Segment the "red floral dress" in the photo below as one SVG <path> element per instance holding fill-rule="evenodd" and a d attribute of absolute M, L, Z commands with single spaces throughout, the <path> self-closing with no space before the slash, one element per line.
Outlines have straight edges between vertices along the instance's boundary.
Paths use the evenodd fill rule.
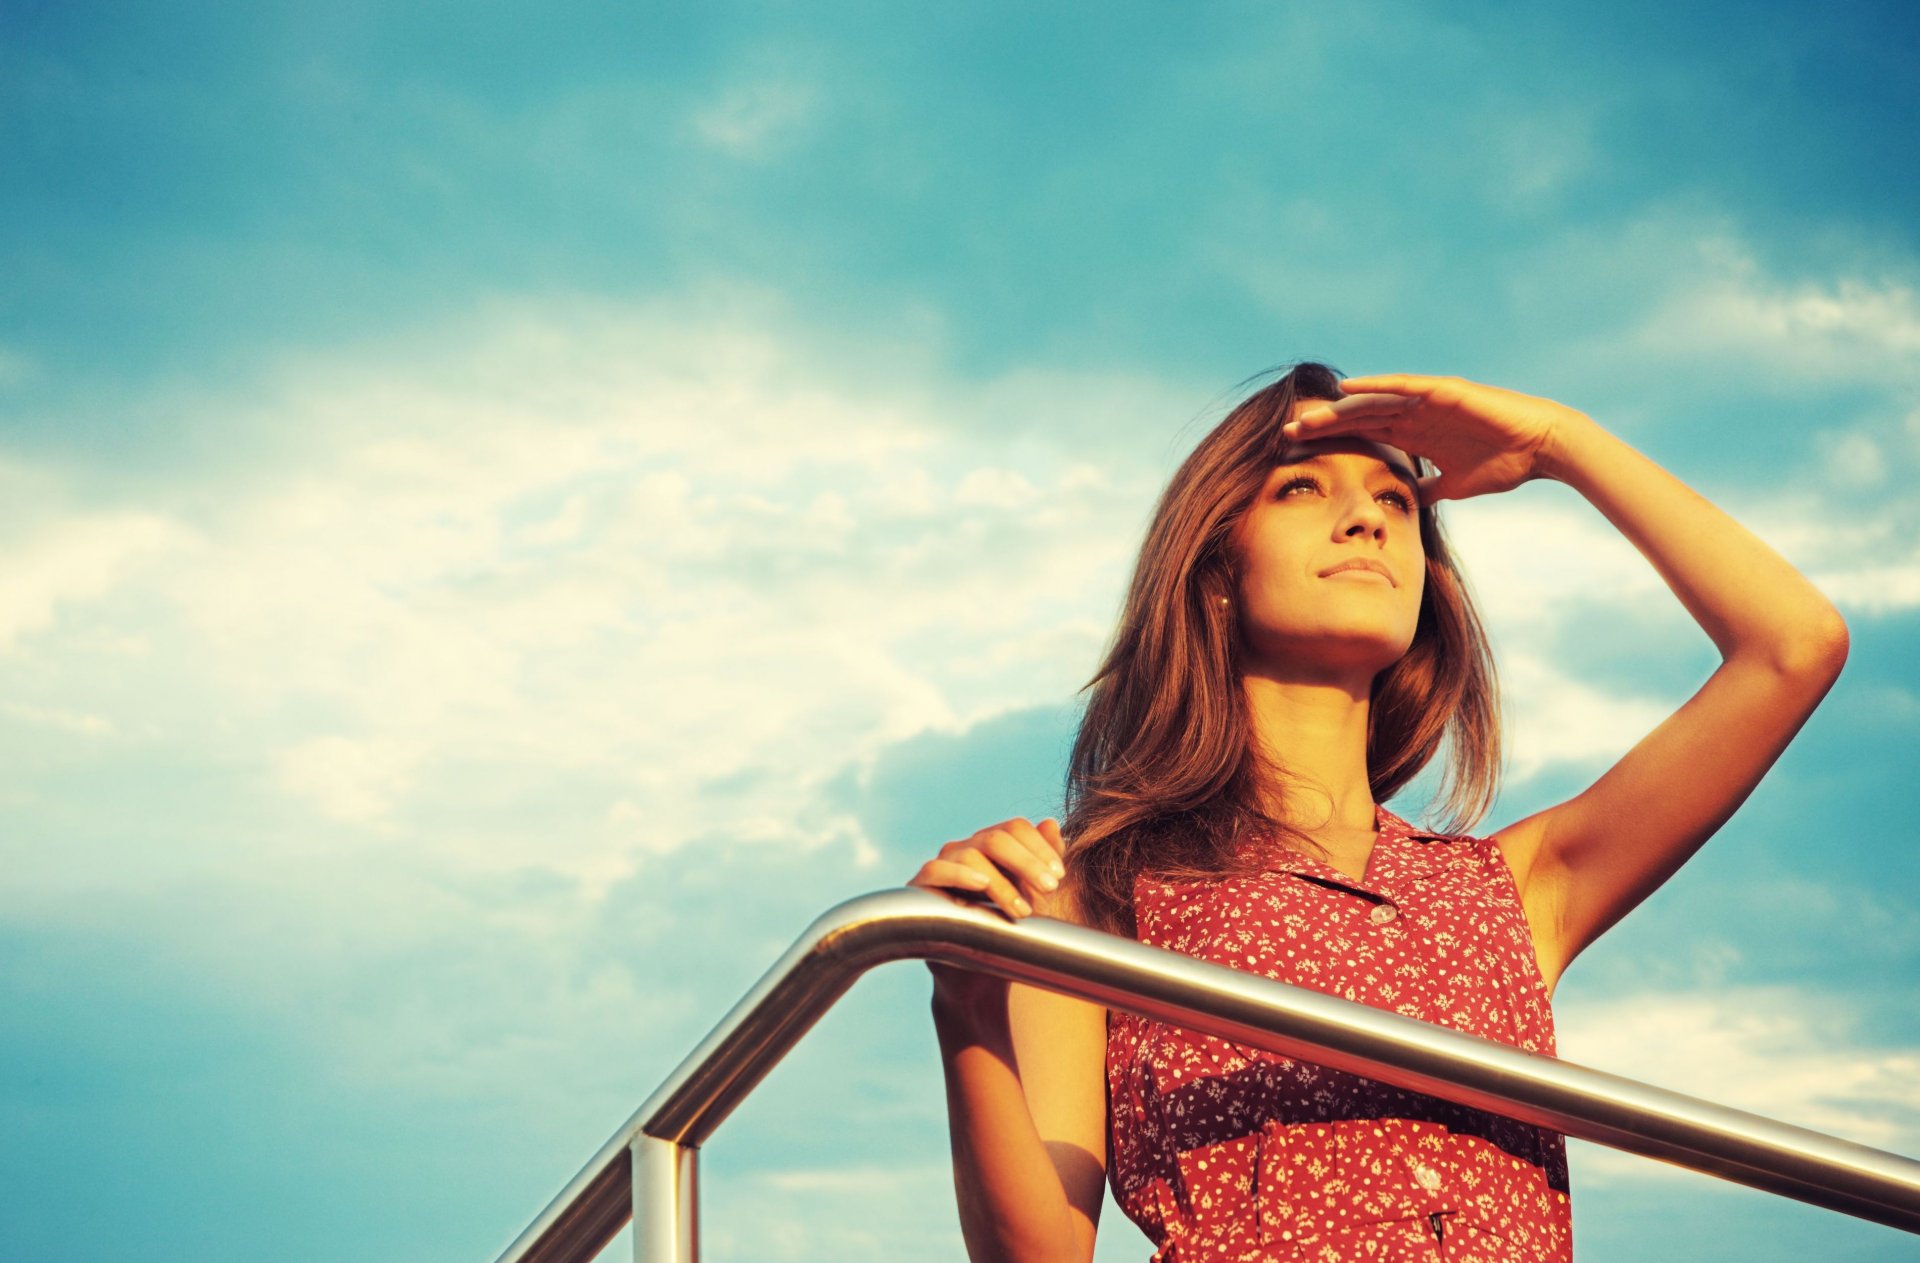
<path fill-rule="evenodd" d="M 1391 1263 L 1531 1263 L 1571 1259 L 1571 1233 L 1564 1140 L 1556 1132 L 1116 1011 L 1110 1017 L 1107 1053 L 1112 1188 L 1119 1204 L 1156 1244 L 1154 1263 L 1382 1260 Z M 1308 855 L 1284 851 L 1256 876 L 1174 883 L 1143 877 L 1135 886 L 1140 941 L 1542 1053 L 1554 1053 L 1553 1016 L 1515 884 L 1497 847 L 1483 839 L 1421 833 L 1380 807 L 1377 839 L 1362 881 Z"/>

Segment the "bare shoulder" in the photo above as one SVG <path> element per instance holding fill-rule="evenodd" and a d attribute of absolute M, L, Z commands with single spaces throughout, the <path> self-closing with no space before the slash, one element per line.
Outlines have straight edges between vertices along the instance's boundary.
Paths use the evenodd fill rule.
<path fill-rule="evenodd" d="M 1544 852 L 1553 813 L 1552 809 L 1535 814 L 1501 828 L 1487 838 L 1499 852 L 1513 875 L 1516 884 L 1524 900 L 1540 876 L 1540 862 Z"/>
<path fill-rule="evenodd" d="M 1565 873 L 1551 862 L 1551 841 L 1559 808 L 1550 808 L 1500 829 L 1488 839 L 1497 847 L 1513 876 L 1541 972 L 1551 994 L 1571 958 L 1565 931 Z"/>

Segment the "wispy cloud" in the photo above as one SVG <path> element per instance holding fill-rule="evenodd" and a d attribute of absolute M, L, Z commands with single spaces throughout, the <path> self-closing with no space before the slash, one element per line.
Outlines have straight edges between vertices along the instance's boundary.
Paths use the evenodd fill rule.
<path fill-rule="evenodd" d="M 250 8 L 250 18 L 39 5 L 8 48 L 4 273 L 11 326 L 0 346 L 0 898 L 11 1040 L 0 1110 L 25 1128 L 0 1255 L 110 1257 L 125 1244 L 71 1207 L 88 1137 L 110 1131 L 139 1171 L 158 1257 L 259 1258 L 263 1241 L 329 1241 L 354 1258 L 483 1257 L 607 1131 L 821 906 L 898 877 L 903 852 L 991 803 L 1043 804 L 1156 491 L 1235 377 L 1281 357 L 1470 373 L 1588 407 L 1761 529 L 1854 616 L 1857 666 L 1738 823 L 1756 847 L 1711 849 L 1676 884 L 1729 873 L 1767 884 L 1662 895 L 1595 950 L 1647 1003 L 1566 1001 L 1568 1054 L 1724 1095 L 1860 1136 L 1912 1140 L 1910 997 L 1892 985 L 1820 1006 L 1817 980 L 1873 967 L 1910 983 L 1917 932 L 1896 801 L 1920 710 L 1909 684 L 1920 531 L 1920 273 L 1911 252 L 1910 98 L 1889 19 L 1663 9 L 1652 25 L 1599 6 L 1491 23 L 1391 0 L 1354 6 L 1192 7 L 1177 25 L 1122 5 L 1092 24 L 1036 6 L 909 8 L 842 21 L 821 9 L 502 6 L 455 28 L 422 7 Z M 904 971 L 849 1000 L 742 1115 L 708 1187 L 715 1257 L 889 1258 L 957 1251 L 923 984 Z M 1580 783 L 1675 702 L 1712 653 L 1646 564 L 1563 488 L 1532 488 L 1452 513 L 1505 664 L 1522 798 Z M 1697 1258 L 1745 1258 L 1780 1241 L 1747 1212 L 1703 1216 Z M 320 1138 L 295 1175 L 259 1148 L 272 1130 Z M 263 1216 L 198 1214 L 210 1192 L 238 1188 Z M 1101 1258 L 1147 1252 L 1110 1210 Z M 1668 1192 L 1623 1181 L 1624 1221 Z M 1877 91 L 1826 92 L 1838 67 Z M 1582 1253 L 1641 1259 L 1644 1238 Z M 1847 846 L 1806 846 L 1845 816 Z"/>
<path fill-rule="evenodd" d="M 116 730 L 112 721 L 102 716 L 4 700 L 0 700 L 0 713 L 30 724 L 87 736 L 109 736 Z"/>
<path fill-rule="evenodd" d="M 1879 1044 L 1861 1034 L 1862 1021 L 1854 1005 L 1840 996 L 1795 986 L 1717 986 L 1695 990 L 1637 993 L 1561 1006 L 1561 1054 L 1580 1063 L 1880 1148 L 1909 1152 L 1920 1145 L 1920 1046 Z M 1603 1181 L 1664 1178 L 1675 1169 L 1609 1149 L 1583 1149 L 1582 1176 Z"/>
<path fill-rule="evenodd" d="M 206 497 L 185 484 L 137 488 L 112 507 L 86 507 L 56 485 L 17 526 L 3 613 L 18 719 L 87 714 L 249 772 L 255 791 L 312 813 L 315 828 L 374 830 L 467 873 L 539 865 L 604 884 L 716 827 L 773 844 L 872 849 L 819 801 L 824 782 L 902 737 L 1068 696 L 1088 671 L 1115 600 L 1149 471 L 1106 468 L 1043 441 L 1012 466 L 996 433 L 970 434 L 970 413 L 1042 393 L 1031 381 L 905 393 L 840 370 L 764 312 L 690 302 L 647 309 L 503 310 L 396 350 L 346 351 L 282 366 L 244 400 L 213 404 L 275 426 L 271 454 Z M 475 777 L 541 827 L 440 838 Z M 107 647 L 137 634 L 149 651 L 98 670 Z M 59 706 L 23 686 L 56 677 L 65 682 Z"/>
<path fill-rule="evenodd" d="M 1637 337 L 1646 351 L 1662 354 L 1736 354 L 1751 363 L 1803 379 L 1839 380 L 1861 373 L 1887 374 L 1889 381 L 1910 387 L 1916 383 L 1916 352 L 1920 352 L 1920 301 L 1911 282 L 1885 271 L 1885 258 L 1875 272 L 1815 279 L 1782 280 L 1769 274 L 1743 240 L 1724 232 L 1700 239 L 1698 265 L 1687 285 L 1673 289 L 1641 324 Z"/>
<path fill-rule="evenodd" d="M 761 160 L 771 155 L 777 147 L 801 135 L 820 109 L 820 94 L 813 85 L 794 78 L 747 81 L 727 89 L 696 111 L 691 121 L 693 131 L 704 144 L 736 157 Z"/>
<path fill-rule="evenodd" d="M 56 475 L 22 466 L 0 464 L 0 653 L 15 641 L 53 626 L 65 608 L 95 600 L 112 589 L 136 563 L 181 542 L 182 531 L 163 515 L 140 509 L 91 511 L 74 507 L 63 493 Z"/>

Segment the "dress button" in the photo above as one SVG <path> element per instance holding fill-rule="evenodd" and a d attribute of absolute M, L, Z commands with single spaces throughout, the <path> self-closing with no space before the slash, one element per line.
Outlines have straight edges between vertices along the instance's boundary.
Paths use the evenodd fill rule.
<path fill-rule="evenodd" d="M 1430 1192 L 1435 1191 L 1440 1187 L 1442 1180 L 1440 1173 L 1434 1169 L 1425 1165 L 1419 1165 L 1414 1168 L 1414 1177 L 1417 1183 L 1424 1189 Z"/>
<path fill-rule="evenodd" d="M 1390 904 L 1383 903 L 1376 906 L 1372 909 L 1369 915 L 1371 922 L 1377 925 L 1383 925 L 1395 919 L 1398 914 L 1397 908 Z"/>

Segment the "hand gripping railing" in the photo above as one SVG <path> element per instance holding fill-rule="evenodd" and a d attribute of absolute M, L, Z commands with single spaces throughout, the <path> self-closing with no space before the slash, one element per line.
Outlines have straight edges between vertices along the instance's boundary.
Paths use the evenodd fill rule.
<path fill-rule="evenodd" d="M 581 1263 L 598 1253 L 632 1216 L 636 1263 L 692 1263 L 698 1257 L 696 1150 L 862 973 L 887 961 L 918 958 L 984 971 L 1244 1044 L 1368 1077 L 1920 1234 L 1920 1162 L 1648 1085 L 1059 921 L 1031 918 L 1016 924 L 985 908 L 962 906 L 924 890 L 900 889 L 857 897 L 824 913 L 794 944 L 503 1254 L 499 1263 Z"/>

